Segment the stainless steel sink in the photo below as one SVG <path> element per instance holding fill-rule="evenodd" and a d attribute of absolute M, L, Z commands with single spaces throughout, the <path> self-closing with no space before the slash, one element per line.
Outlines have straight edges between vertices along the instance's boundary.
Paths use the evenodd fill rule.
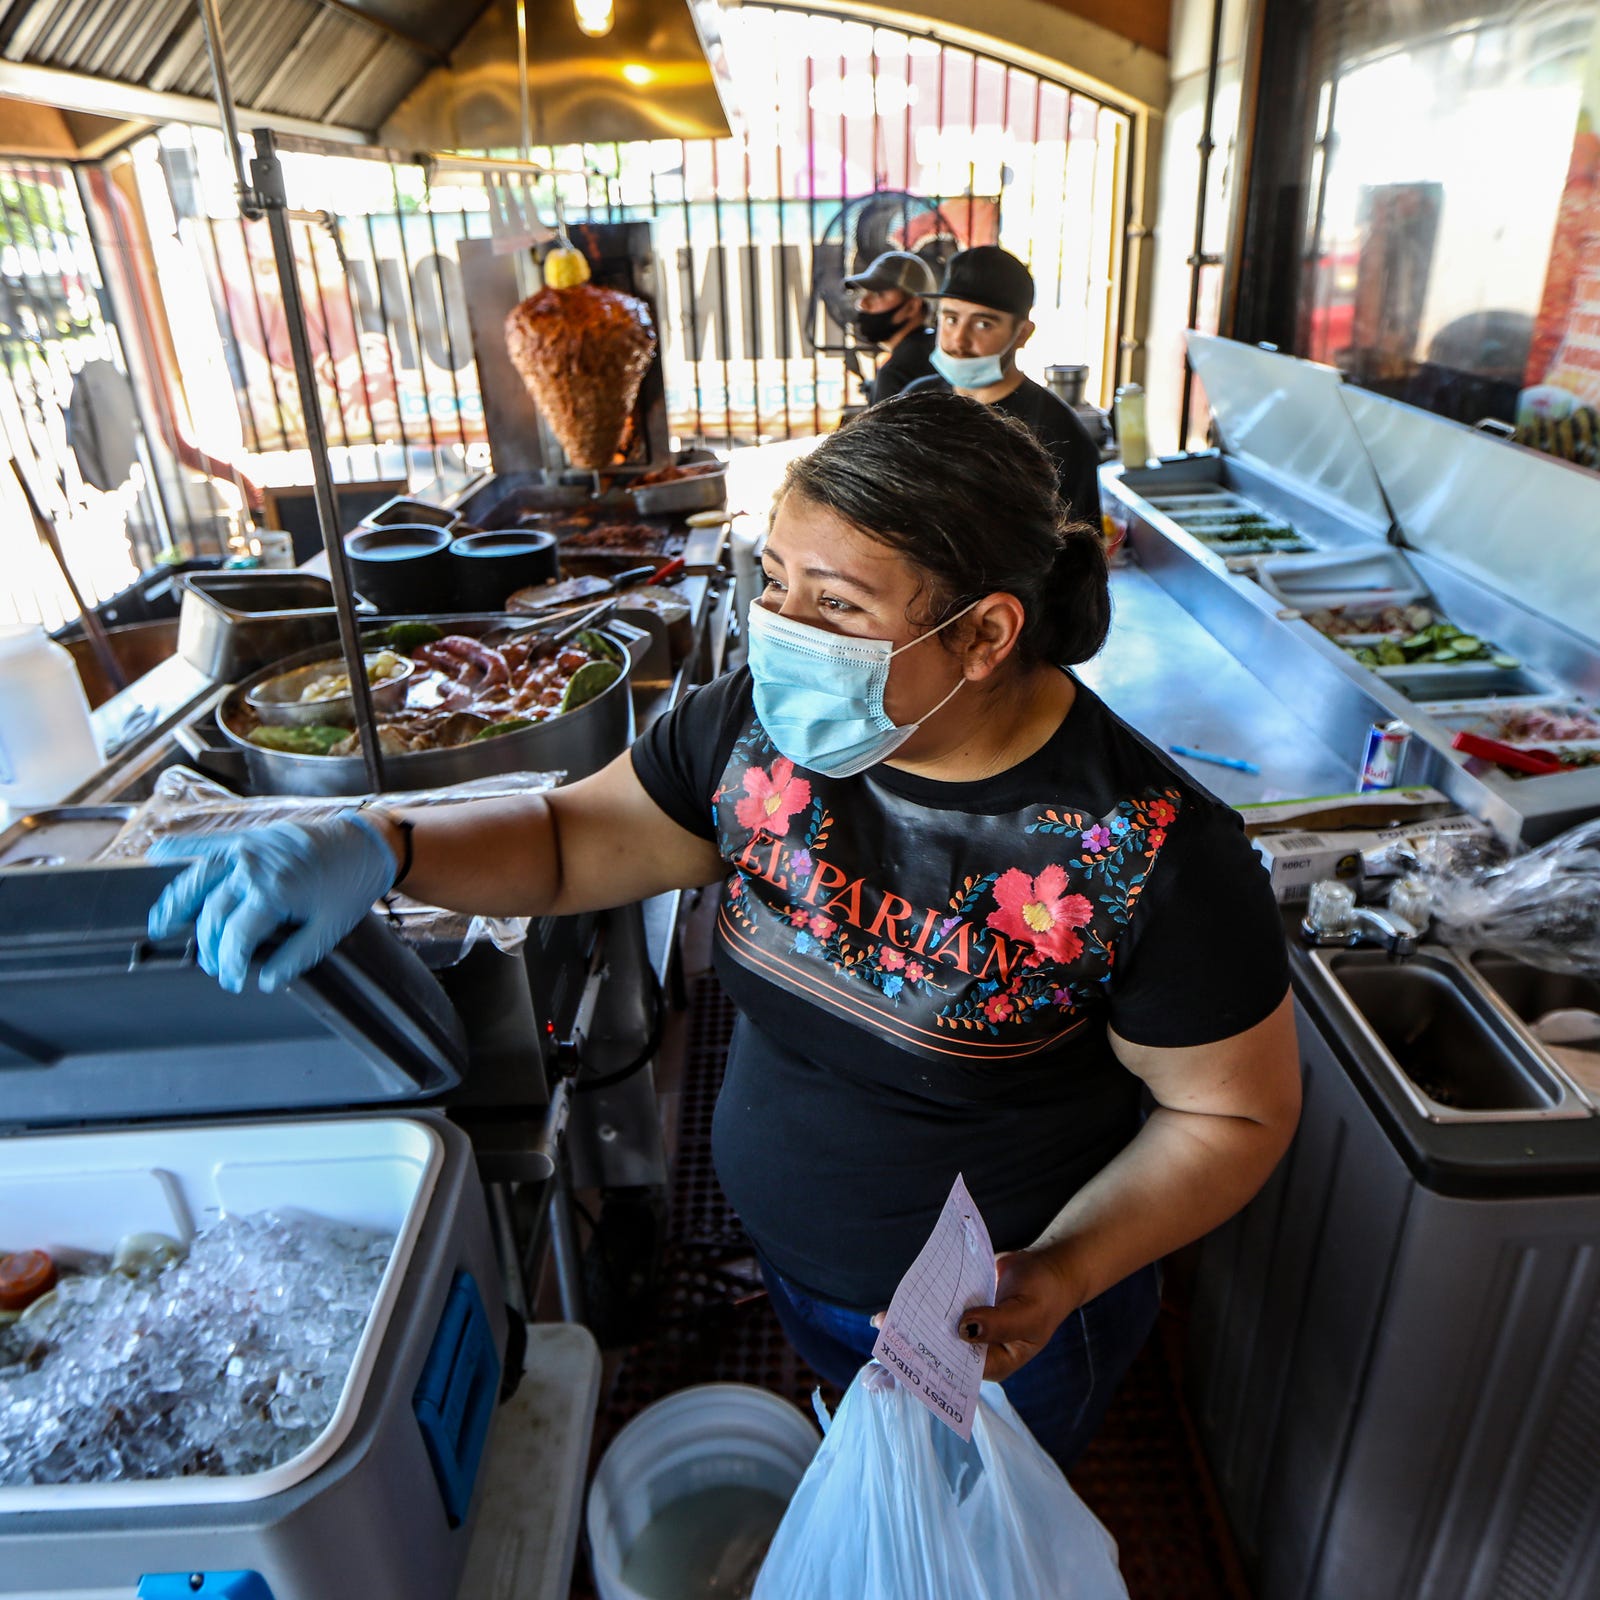
<path fill-rule="evenodd" d="M 1478 951 L 1469 958 L 1472 970 L 1492 989 L 1510 1012 L 1532 1033 L 1540 1049 L 1572 1080 L 1591 1103 L 1600 1108 L 1600 1038 L 1541 1038 L 1539 1024 L 1556 1012 L 1600 1014 L 1600 980 L 1575 974 L 1549 972 L 1503 955 Z"/>
<path fill-rule="evenodd" d="M 1359 950 L 1316 951 L 1312 959 L 1327 973 L 1334 996 L 1342 1002 L 1382 1061 L 1394 1069 L 1398 1083 L 1421 1114 L 1436 1122 L 1474 1123 L 1585 1117 L 1591 1112 L 1574 1088 L 1504 1016 L 1465 967 L 1443 952 L 1426 951 L 1396 963 L 1379 951 Z"/>

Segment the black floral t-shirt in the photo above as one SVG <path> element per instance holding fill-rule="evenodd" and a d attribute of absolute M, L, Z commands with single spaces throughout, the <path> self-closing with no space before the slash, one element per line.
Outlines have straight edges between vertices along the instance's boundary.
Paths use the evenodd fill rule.
<path fill-rule="evenodd" d="M 728 866 L 715 933 L 717 970 L 740 1015 L 714 1122 L 714 1156 L 723 1188 L 758 1246 L 778 1270 L 815 1296 L 848 1307 L 881 1309 L 922 1245 L 958 1171 L 963 1172 L 999 1250 L 1024 1247 L 1138 1129 L 1141 1087 L 1112 1054 L 1106 1031 L 1155 1048 L 1206 1044 L 1255 1026 L 1280 1003 L 1289 981 L 1281 921 L 1263 870 L 1234 812 L 1195 784 L 1081 686 L 1057 733 L 1029 759 L 982 783 L 939 783 L 881 765 L 841 780 L 797 767 L 776 751 L 755 716 L 747 670 L 696 691 L 634 746 L 633 764 L 647 793 L 681 826 L 716 843 Z"/>

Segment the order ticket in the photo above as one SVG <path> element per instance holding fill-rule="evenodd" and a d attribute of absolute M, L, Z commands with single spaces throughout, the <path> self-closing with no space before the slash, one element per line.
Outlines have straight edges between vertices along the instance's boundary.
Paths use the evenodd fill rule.
<path fill-rule="evenodd" d="M 932 1412 L 966 1440 L 970 1440 L 979 1395 L 987 1346 L 964 1341 L 957 1330 L 968 1309 L 993 1305 L 997 1282 L 996 1260 L 988 1230 L 962 1178 L 958 1175 L 927 1243 L 898 1286 L 880 1328 L 872 1355 Z"/>

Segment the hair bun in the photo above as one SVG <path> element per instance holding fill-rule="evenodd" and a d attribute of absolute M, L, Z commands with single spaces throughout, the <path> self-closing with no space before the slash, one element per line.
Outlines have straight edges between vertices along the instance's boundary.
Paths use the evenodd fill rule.
<path fill-rule="evenodd" d="M 960 601 L 999 591 L 1016 595 L 1027 618 L 1016 648 L 1020 662 L 1072 665 L 1091 658 L 1104 642 L 1110 619 L 1107 565 L 1097 528 L 1065 521 L 1054 460 L 1024 423 L 997 408 L 938 387 L 914 388 L 870 407 L 790 466 L 783 493 L 795 492 L 903 556 L 929 579 L 921 623 L 941 618 Z"/>

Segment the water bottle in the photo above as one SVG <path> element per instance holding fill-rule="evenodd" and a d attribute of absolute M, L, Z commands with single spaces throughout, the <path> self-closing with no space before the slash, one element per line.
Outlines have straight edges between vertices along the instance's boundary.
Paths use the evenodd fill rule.
<path fill-rule="evenodd" d="M 97 771 L 103 761 L 90 716 L 90 709 L 72 657 L 37 624 L 0 624 L 0 803 L 13 808 L 47 805 L 58 801 Z"/>
<path fill-rule="evenodd" d="M 1141 469 L 1148 464 L 1150 453 L 1146 414 L 1146 398 L 1142 387 L 1134 382 L 1117 387 L 1114 399 L 1115 429 L 1121 460 L 1126 470 Z"/>

